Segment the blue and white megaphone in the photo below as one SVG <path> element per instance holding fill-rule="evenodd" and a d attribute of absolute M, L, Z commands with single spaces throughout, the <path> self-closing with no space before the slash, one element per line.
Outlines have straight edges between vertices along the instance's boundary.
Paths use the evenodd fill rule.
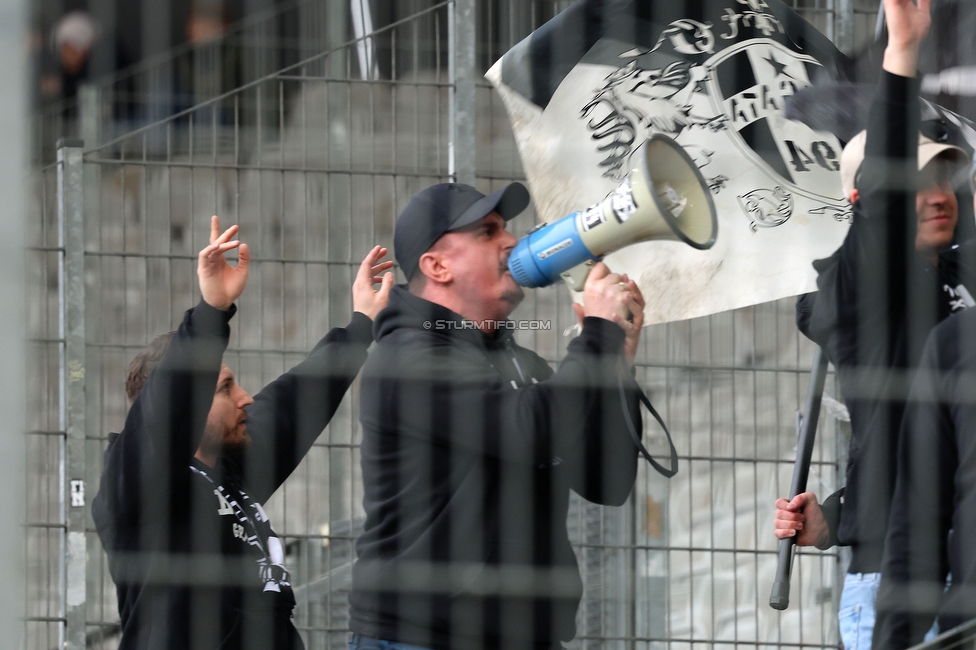
<path fill-rule="evenodd" d="M 509 270 L 518 284 L 527 287 L 545 287 L 562 279 L 574 290 L 581 291 L 590 268 L 605 255 L 633 243 L 651 240 L 679 240 L 697 249 L 704 250 L 713 246 L 717 235 L 717 216 L 711 194 L 703 177 L 691 158 L 674 140 L 662 135 L 653 135 L 635 151 L 632 160 L 636 163 L 628 178 L 601 202 L 549 224 L 542 224 L 519 241 L 508 259 Z"/>

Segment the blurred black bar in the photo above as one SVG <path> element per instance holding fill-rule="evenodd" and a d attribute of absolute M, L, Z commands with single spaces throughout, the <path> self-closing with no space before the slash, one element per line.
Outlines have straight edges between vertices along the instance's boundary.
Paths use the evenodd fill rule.
<path fill-rule="evenodd" d="M 946 632 L 927 642 L 915 646 L 909 650 L 976 650 L 976 619 L 975 619 Z"/>

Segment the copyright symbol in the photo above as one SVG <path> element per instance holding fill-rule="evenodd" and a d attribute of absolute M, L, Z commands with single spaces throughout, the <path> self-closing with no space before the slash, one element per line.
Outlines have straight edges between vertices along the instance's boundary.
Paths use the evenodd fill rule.
<path fill-rule="evenodd" d="M 432 325 L 431 321 L 424 321 L 423 325 L 424 329 L 428 329 L 427 330 L 431 329 Z"/>

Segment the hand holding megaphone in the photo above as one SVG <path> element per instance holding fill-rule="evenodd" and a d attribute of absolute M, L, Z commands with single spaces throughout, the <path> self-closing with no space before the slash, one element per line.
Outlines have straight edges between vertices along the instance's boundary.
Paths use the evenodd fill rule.
<path fill-rule="evenodd" d="M 634 164 L 629 177 L 602 201 L 550 224 L 543 224 L 520 240 L 509 257 L 509 269 L 518 284 L 528 287 L 544 287 L 562 279 L 574 290 L 583 291 L 587 276 L 604 255 L 637 242 L 652 240 L 680 241 L 699 250 L 711 248 L 717 236 L 717 217 L 709 188 L 691 157 L 673 139 L 657 134 L 645 141 L 633 155 Z"/>
<path fill-rule="evenodd" d="M 573 309 L 582 327 L 584 317 L 597 317 L 612 321 L 624 329 L 626 336 L 624 344 L 624 351 L 628 364 L 632 365 L 635 358 L 644 317 L 644 299 L 636 283 L 625 275 L 612 273 L 604 263 L 598 262 L 593 266 L 585 280 L 582 304 L 573 302 Z"/>

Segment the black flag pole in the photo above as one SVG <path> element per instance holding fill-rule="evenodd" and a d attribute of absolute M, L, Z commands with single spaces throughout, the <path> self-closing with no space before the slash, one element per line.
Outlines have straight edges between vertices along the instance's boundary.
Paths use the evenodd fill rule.
<path fill-rule="evenodd" d="M 797 454 L 789 497 L 790 501 L 806 489 L 813 451 L 828 363 L 828 359 L 818 345 L 814 352 L 810 383 L 804 411 L 799 423 Z M 778 566 L 769 601 L 770 606 L 777 610 L 785 610 L 789 605 L 789 599 L 793 552 L 795 536 L 781 540 L 778 558 Z"/>

